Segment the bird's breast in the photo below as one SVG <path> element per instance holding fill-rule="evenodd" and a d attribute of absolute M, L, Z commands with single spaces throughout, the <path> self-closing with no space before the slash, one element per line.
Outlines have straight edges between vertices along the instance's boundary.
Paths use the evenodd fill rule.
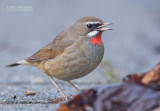
<path fill-rule="evenodd" d="M 97 45 L 89 44 L 89 51 L 88 55 L 91 60 L 90 63 L 90 67 L 91 69 L 95 69 L 100 63 L 103 57 L 104 53 L 104 46 L 102 42 L 101 44 Z"/>

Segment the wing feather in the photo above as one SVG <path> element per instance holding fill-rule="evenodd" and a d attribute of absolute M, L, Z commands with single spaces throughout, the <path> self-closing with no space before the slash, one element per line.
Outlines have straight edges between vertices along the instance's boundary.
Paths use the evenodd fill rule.
<path fill-rule="evenodd" d="M 69 38 L 67 38 L 61 35 L 64 35 L 62 34 L 61 34 L 55 38 L 54 41 L 53 41 L 41 49 L 33 55 L 25 60 L 29 61 L 27 62 L 34 61 L 32 62 L 36 61 L 35 62 L 46 60 L 53 59 L 57 56 L 63 53 L 65 49 L 66 48 L 70 46 L 74 43 L 71 39 L 70 41 Z"/>

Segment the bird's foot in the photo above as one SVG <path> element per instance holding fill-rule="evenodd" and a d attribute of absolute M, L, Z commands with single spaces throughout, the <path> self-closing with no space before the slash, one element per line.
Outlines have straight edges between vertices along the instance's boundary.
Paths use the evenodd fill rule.
<path fill-rule="evenodd" d="M 71 99 L 72 95 L 67 96 L 62 97 L 58 96 L 58 98 L 52 99 L 47 99 L 50 101 L 54 103 L 59 103 L 64 101 L 67 100 Z"/>

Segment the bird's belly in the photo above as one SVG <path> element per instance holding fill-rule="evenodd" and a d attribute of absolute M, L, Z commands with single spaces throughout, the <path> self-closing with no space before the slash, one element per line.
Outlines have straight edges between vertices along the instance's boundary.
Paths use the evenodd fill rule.
<path fill-rule="evenodd" d="M 43 64 L 43 71 L 49 75 L 50 76 L 54 77 L 58 79 L 65 80 L 71 80 L 79 78 L 84 76 L 88 74 L 96 68 L 100 62 L 103 56 L 103 52 L 100 56 L 93 57 L 91 53 L 88 55 L 84 53 L 79 53 L 81 52 L 73 50 L 69 50 L 65 53 L 59 56 L 54 59 L 49 60 L 44 63 Z"/>
<path fill-rule="evenodd" d="M 56 60 L 50 60 L 45 63 L 45 72 L 50 76 L 54 77 L 58 79 L 65 80 L 70 80 L 78 78 L 83 76 L 89 73 L 88 70 L 90 66 L 90 64 L 87 59 L 88 58 L 83 57 L 73 56 L 71 53 L 69 57 L 69 55 L 65 57 L 66 56 L 62 57 L 56 58 Z"/>

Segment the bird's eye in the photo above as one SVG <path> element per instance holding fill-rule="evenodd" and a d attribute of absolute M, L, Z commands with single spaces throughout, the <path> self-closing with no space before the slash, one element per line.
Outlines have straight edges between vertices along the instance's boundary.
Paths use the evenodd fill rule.
<path fill-rule="evenodd" d="M 87 26 L 90 30 L 92 28 L 92 24 L 87 24 Z"/>

